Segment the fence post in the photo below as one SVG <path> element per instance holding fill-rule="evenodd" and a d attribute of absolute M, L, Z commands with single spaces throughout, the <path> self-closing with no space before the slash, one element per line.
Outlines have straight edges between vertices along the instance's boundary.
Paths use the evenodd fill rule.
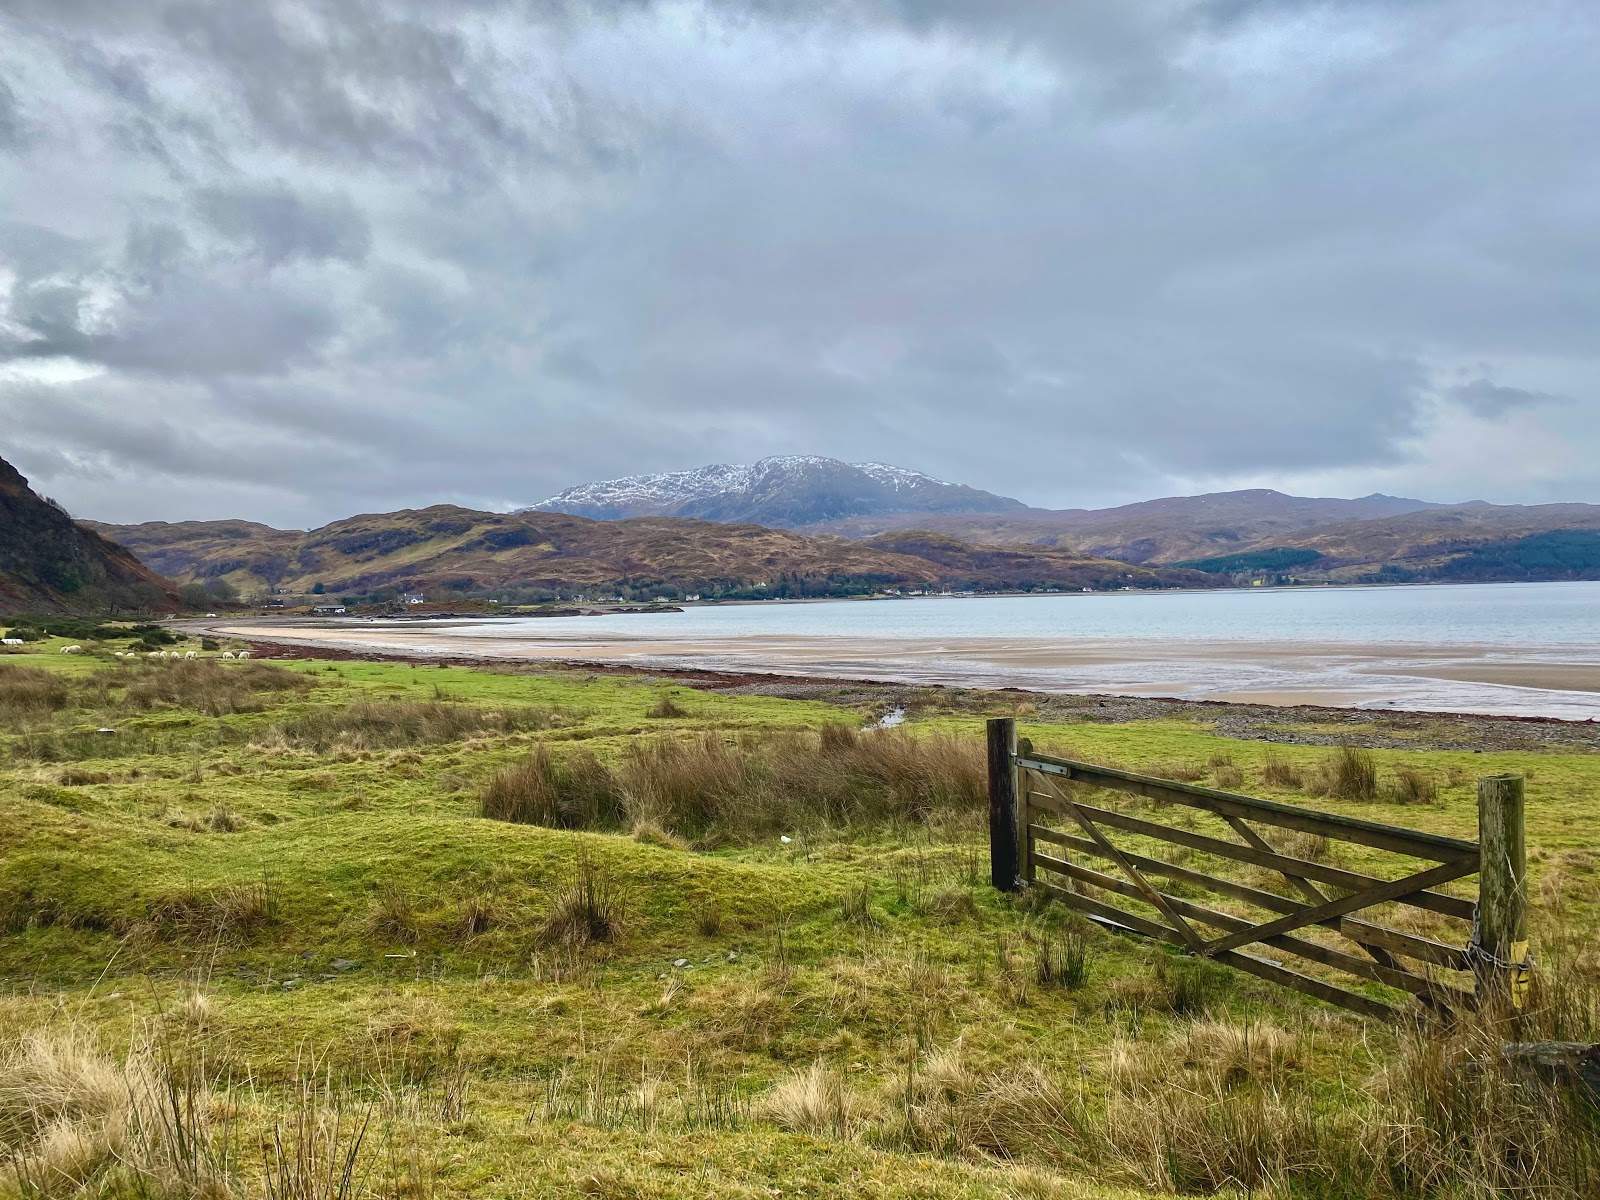
<path fill-rule="evenodd" d="M 1524 1008 L 1529 985 L 1525 840 L 1524 833 L 1524 778 L 1519 775 L 1499 775 L 1479 779 L 1479 826 L 1480 860 L 1477 920 L 1477 991 L 1480 1001 L 1508 1002 L 1513 1009 Z"/>
<path fill-rule="evenodd" d="M 1008 892 L 1016 891 L 1019 874 L 1017 826 L 1017 795 L 1014 756 L 1016 744 L 1015 720 L 1011 718 L 995 718 L 987 721 L 987 756 L 988 760 L 991 861 L 991 883 L 998 890 Z"/>

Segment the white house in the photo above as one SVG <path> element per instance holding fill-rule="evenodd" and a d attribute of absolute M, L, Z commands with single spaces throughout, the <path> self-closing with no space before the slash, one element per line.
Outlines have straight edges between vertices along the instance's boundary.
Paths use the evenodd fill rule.
<path fill-rule="evenodd" d="M 404 593 L 401 597 L 402 602 L 409 605 L 422 604 L 426 602 L 426 598 L 424 594 L 420 593 Z"/>

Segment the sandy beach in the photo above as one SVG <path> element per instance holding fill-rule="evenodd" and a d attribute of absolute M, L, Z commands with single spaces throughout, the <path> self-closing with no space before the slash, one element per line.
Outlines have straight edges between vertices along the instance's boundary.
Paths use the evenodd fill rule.
<path fill-rule="evenodd" d="M 213 623 L 216 631 L 240 638 L 380 654 L 495 660 L 560 660 L 659 668 L 674 667 L 985 687 L 1020 687 L 1045 692 L 1114 694 L 1276 705 L 1315 705 L 1552 716 L 1581 720 L 1600 717 L 1600 653 L 1591 661 L 1570 661 L 1558 653 L 1509 651 L 1505 646 L 1363 645 L 1336 643 L 1204 641 L 1195 639 L 877 638 L 753 634 L 734 638 L 662 637 L 642 625 L 636 635 L 597 628 L 592 636 L 574 635 L 571 622 L 543 634 L 538 621 L 342 621 L 267 618 Z"/>

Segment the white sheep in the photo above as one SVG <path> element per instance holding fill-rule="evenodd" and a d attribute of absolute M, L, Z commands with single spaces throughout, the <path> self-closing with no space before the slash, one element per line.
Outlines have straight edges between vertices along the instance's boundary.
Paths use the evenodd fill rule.
<path fill-rule="evenodd" d="M 239 659 L 249 659 L 251 651 L 247 650 L 242 650 L 237 653 L 236 657 Z"/>
<path fill-rule="evenodd" d="M 230 651 L 223 651 L 220 657 L 224 659 L 233 659 L 236 657 L 234 653 Z"/>
<path fill-rule="evenodd" d="M 82 654 L 82 647 L 78 645 L 69 645 L 61 648 L 60 653 L 65 654 Z"/>
<path fill-rule="evenodd" d="M 193 650 L 189 650 L 185 652 L 183 657 L 187 660 L 196 658 L 198 654 Z"/>
<path fill-rule="evenodd" d="M 160 657 L 160 652 L 146 652 L 146 659 L 155 659 Z"/>

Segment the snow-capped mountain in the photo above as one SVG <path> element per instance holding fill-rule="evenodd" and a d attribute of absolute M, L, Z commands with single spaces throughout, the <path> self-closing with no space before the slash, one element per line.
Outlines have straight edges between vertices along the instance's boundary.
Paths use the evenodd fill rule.
<path fill-rule="evenodd" d="M 882 463 L 851 464 L 820 456 L 767 457 L 751 464 L 715 464 L 689 471 L 627 477 L 575 486 L 530 507 L 534 511 L 560 512 L 606 520 L 645 516 L 669 516 L 790 527 L 850 517 L 903 513 L 1000 513 L 1024 510 L 1019 501 L 960 485 L 950 484 L 910 469 Z"/>

